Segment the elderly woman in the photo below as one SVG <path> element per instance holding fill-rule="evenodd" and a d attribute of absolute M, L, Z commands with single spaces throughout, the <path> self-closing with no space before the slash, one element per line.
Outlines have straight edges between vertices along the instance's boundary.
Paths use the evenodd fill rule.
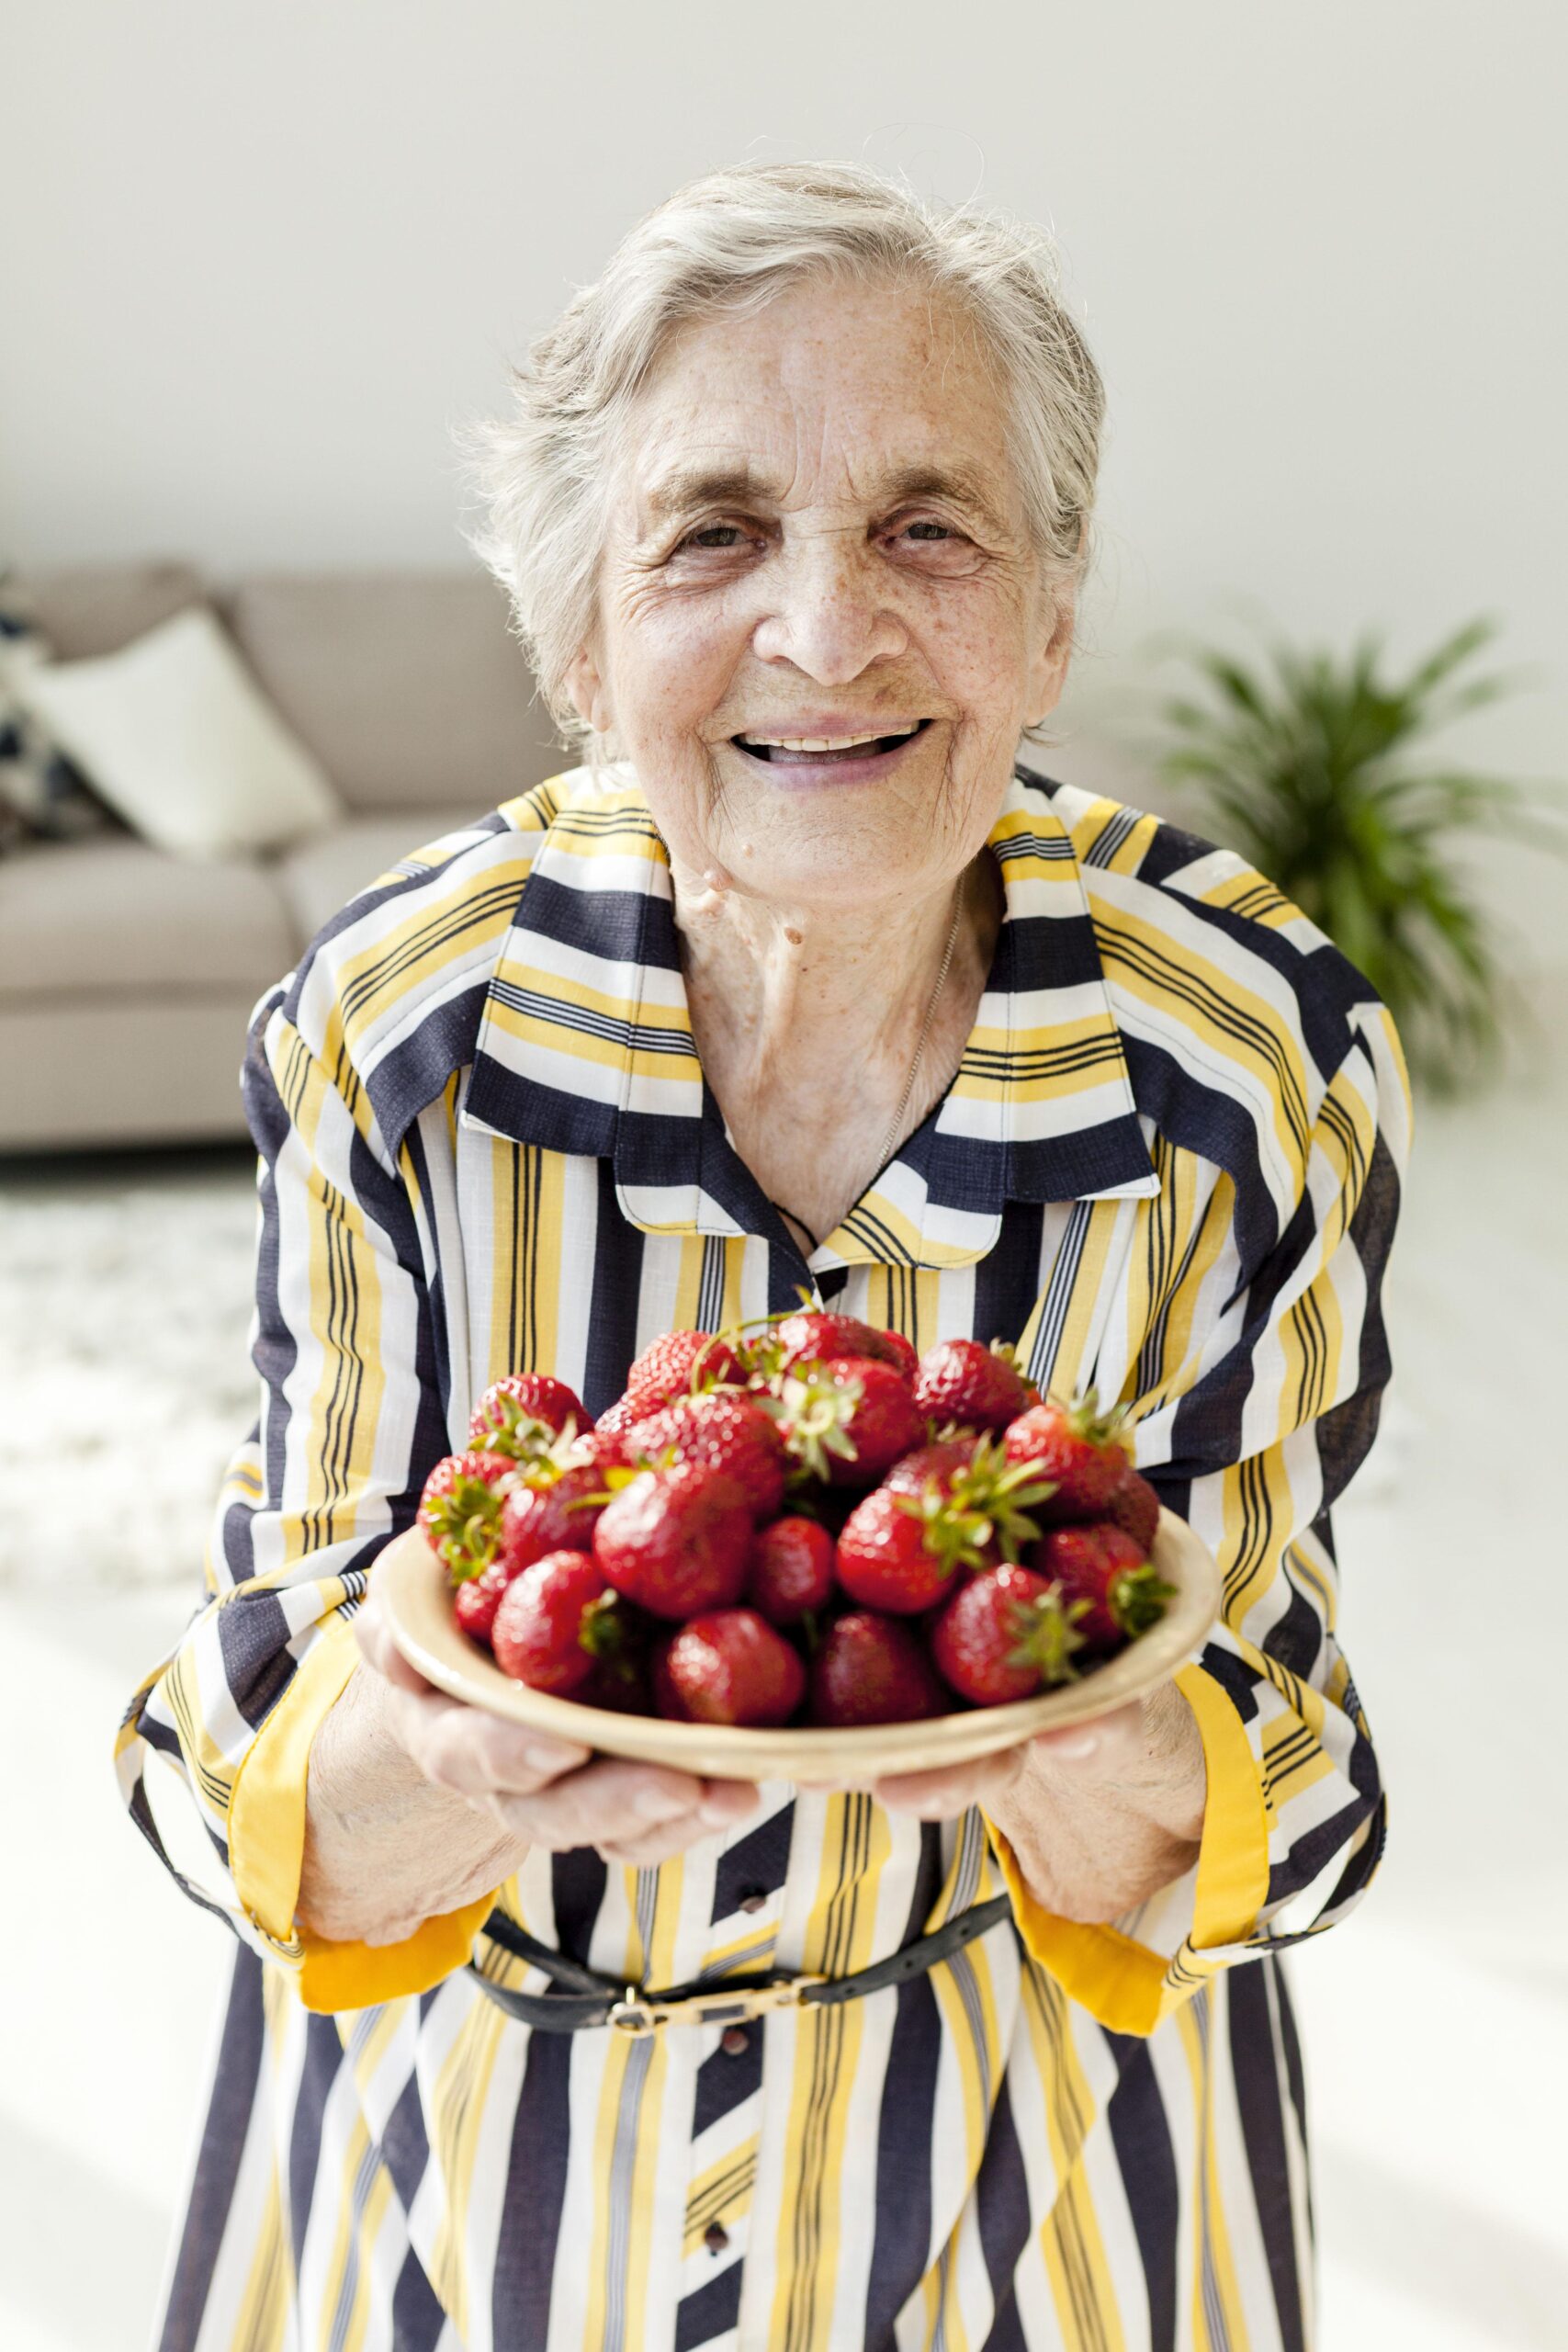
<path fill-rule="evenodd" d="M 1018 764 L 1063 688 L 1094 487 L 1102 390 L 1037 238 L 996 217 L 927 208 L 863 169 L 725 171 L 682 190 L 636 228 L 519 371 L 514 417 L 481 435 L 484 534 L 553 712 L 590 761 L 412 855 L 349 905 L 256 1010 L 243 1079 L 262 1168 L 255 1357 L 262 1414 L 220 1498 L 205 1606 L 132 1703 L 120 1751 L 131 1808 L 156 1842 L 150 1758 L 183 1772 L 218 1860 L 209 1894 L 242 1939 L 190 2210 L 172 2269 L 164 2351 L 337 2344 L 418 2352 L 696 2352 L 696 2347 L 1302 2346 L 1313 2326 L 1302 2068 L 1280 1951 L 1340 1917 L 1369 1883 L 1383 1837 L 1379 1773 L 1338 1637 L 1330 1507 L 1371 1444 L 1388 1361 L 1377 1300 L 1406 1149 L 1408 1096 L 1395 1033 L 1359 974 L 1252 869 L 1168 824 Z M 787 1309 L 801 1290 L 928 1344 L 953 1333 L 1011 1341 L 1040 1386 L 1123 1404 L 1139 1467 L 1220 1557 L 1224 1616 L 1171 1682 L 1137 1707 L 976 1765 L 850 1788 L 743 1787 L 590 1755 L 434 1693 L 390 1645 L 373 1574 L 488 1382 L 517 1368 L 559 1374 L 602 1412 L 654 1335 Z M 766 1968 L 855 1980 L 911 1946 L 911 1962 L 826 2005 L 626 2035 L 589 1995 L 604 1981 L 659 1988 Z"/>

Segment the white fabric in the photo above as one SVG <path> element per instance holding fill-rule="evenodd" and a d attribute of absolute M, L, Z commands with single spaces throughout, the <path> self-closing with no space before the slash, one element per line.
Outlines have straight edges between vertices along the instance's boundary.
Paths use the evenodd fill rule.
<path fill-rule="evenodd" d="M 204 859 L 288 846 L 320 831 L 339 818 L 339 801 L 324 772 L 266 702 L 209 608 L 183 611 L 112 656 L 38 667 L 16 683 L 19 694 L 111 808 L 156 847 L 176 855 Z"/>

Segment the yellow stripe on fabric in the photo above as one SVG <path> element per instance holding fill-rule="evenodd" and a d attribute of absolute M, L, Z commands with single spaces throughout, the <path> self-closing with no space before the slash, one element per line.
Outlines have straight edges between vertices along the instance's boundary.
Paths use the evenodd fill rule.
<path fill-rule="evenodd" d="M 433 1989 L 468 1961 L 475 1939 L 494 1903 L 491 1893 L 455 1911 L 425 1921 L 411 1937 L 394 1945 L 371 1946 L 357 1942 L 330 1943 L 303 1929 L 299 1932 L 303 1959 L 299 1979 L 299 1997 L 307 2010 L 325 2014 L 372 2007 Z"/>
<path fill-rule="evenodd" d="M 1204 1953 L 1247 1940 L 1266 1899 L 1269 1881 L 1268 1824 L 1258 1770 L 1244 1726 L 1225 1691 L 1200 1666 L 1189 1663 L 1173 1678 L 1192 1710 L 1202 1740 L 1207 1781 L 1204 1821 L 1197 1864 L 1192 1935 L 1172 1962 L 1111 1926 L 1067 1921 L 1048 1911 L 1032 1894 L 1011 1843 L 987 1815 L 987 1824 L 1026 1949 L 1070 1996 L 1111 2030 L 1145 2038 L 1213 1971 Z"/>
<path fill-rule="evenodd" d="M 1304 1180 L 1310 1125 L 1307 1111 L 1307 1079 L 1301 1046 L 1274 1005 L 1246 985 L 1235 956 L 1229 964 L 1205 961 L 1125 907 L 1094 910 L 1095 931 L 1105 972 L 1147 1007 L 1156 1028 L 1180 1023 L 1213 1058 L 1251 1077 L 1257 1102 L 1268 1104 L 1280 1154 L 1298 1189 Z M 1236 1094 L 1247 1099 L 1238 1075 Z"/>
<path fill-rule="evenodd" d="M 1025 1962 L 1021 1976 L 1021 2000 L 1039 2077 L 1056 2193 L 1039 2226 L 1041 2248 L 1063 2344 L 1071 2352 L 1124 2352 L 1115 2290 L 1092 2195 L 1082 2167 L 1082 2153 L 1096 2115 L 1096 2106 L 1070 2030 L 1063 1991 L 1049 1977 Z"/>
<path fill-rule="evenodd" d="M 360 1658 L 350 1622 L 336 1617 L 324 1627 L 301 1657 L 282 1693 L 255 1735 L 235 1775 L 229 1815 L 230 1867 L 242 1905 L 254 1923 L 278 1944 L 293 1941 L 305 1836 L 307 1772 L 310 1744 L 355 1671 Z"/>
<path fill-rule="evenodd" d="M 716 2220 L 733 2226 L 750 2209 L 755 2186 L 761 2134 L 755 2134 L 724 2155 L 692 2182 L 687 2198 L 683 2232 L 683 2253 L 690 2256 L 702 2242 L 705 2231 Z"/>
<path fill-rule="evenodd" d="M 1207 2019 L 1207 2033 L 1195 2009 L 1187 2007 L 1178 2021 L 1191 2083 L 1193 2109 L 1199 2120 L 1199 2161 L 1202 2169 L 1200 2192 L 1191 2201 L 1190 2219 L 1194 2235 L 1191 2262 L 1191 2322 L 1195 2352 L 1233 2352 L 1248 2342 L 1247 2320 L 1235 2269 L 1219 2168 L 1215 2130 L 1213 2077 L 1223 2044 L 1217 2044 L 1212 2010 Z M 1218 2297 L 1223 2333 L 1211 2326 L 1210 2291 Z"/>
<path fill-rule="evenodd" d="M 490 1255 L 491 1286 L 486 1382 L 517 1372 L 555 1373 L 558 1359 L 566 1163 L 560 1155 L 494 1137 L 491 1149 Z"/>
<path fill-rule="evenodd" d="M 288 2309 L 293 2282 L 291 2251 L 286 2251 L 279 2182 L 276 2163 L 268 2170 L 265 2204 L 259 2220 L 252 2259 L 236 2313 L 231 2345 L 233 2352 L 271 2352 L 287 2342 Z"/>
<path fill-rule="evenodd" d="M 310 1406 L 309 1432 L 290 1433 L 309 1473 L 301 1507 L 281 1517 L 285 1566 L 356 1531 L 355 1488 L 373 1483 L 375 1449 L 385 1385 L 380 1347 L 382 1258 L 371 1241 L 359 1205 L 321 1173 L 316 1138 L 323 1117 L 342 1111 L 341 1100 L 315 1059 L 303 1050 L 288 1054 L 285 1098 L 310 1162 L 305 1186 L 325 1213 L 309 1219 L 309 1331 L 321 1352 L 321 1371 Z"/>
<path fill-rule="evenodd" d="M 1118 1241 L 1121 1219 L 1130 1204 L 1115 1199 L 1092 1203 L 1069 1296 L 1060 1316 L 1060 1335 L 1054 1361 L 1042 1371 L 1041 1387 L 1066 1399 L 1076 1393 L 1086 1365 L 1094 1356 L 1110 1295 L 1107 1276 Z M 1016 1345 L 1020 1363 L 1028 1363 L 1049 1295 L 1049 1285 L 1035 1303 Z"/>
<path fill-rule="evenodd" d="M 845 2128 L 864 2030 L 862 2003 L 851 2001 L 798 2008 L 792 2017 L 795 2056 L 784 2163 L 785 2192 L 780 2201 L 773 2303 L 766 2338 L 771 2352 L 837 2352 L 831 2335 L 842 2212 L 840 2191 L 845 2177 Z M 869 1963 L 873 1951 L 878 1881 L 893 1847 L 886 1811 L 863 1793 L 834 1793 L 825 1803 L 816 1894 L 803 1939 L 800 1971 L 841 1977 Z"/>
<path fill-rule="evenodd" d="M 430 2103 L 433 2111 L 432 2156 L 438 2168 L 446 2194 L 427 2269 L 432 2288 L 458 2342 L 468 2342 L 470 2333 L 468 2226 L 476 2157 L 497 2057 L 509 2022 L 503 2012 L 484 1997 L 472 2000 L 437 2078 Z"/>
<path fill-rule="evenodd" d="M 1206 1285 L 1230 1238 L 1235 1210 L 1235 1187 L 1230 1176 L 1221 1173 L 1201 1211 L 1195 1241 L 1188 1229 L 1182 1229 L 1177 1263 L 1190 1247 L 1192 1257 L 1165 1306 L 1160 1358 L 1153 1385 L 1141 1400 L 1140 1419 L 1185 1387 L 1197 1365 L 1193 1343 L 1196 1314 Z M 1179 1150 L 1172 1153 L 1174 1181 L 1180 1182 L 1180 1171 L 1191 1164 L 1190 1155 Z"/>

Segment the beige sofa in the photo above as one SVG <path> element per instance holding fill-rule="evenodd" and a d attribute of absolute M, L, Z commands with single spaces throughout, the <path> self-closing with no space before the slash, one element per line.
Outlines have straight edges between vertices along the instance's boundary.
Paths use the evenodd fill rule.
<path fill-rule="evenodd" d="M 182 563 L 30 572 L 24 583 L 60 660 L 110 653 L 194 602 L 210 603 L 277 710 L 324 765 L 344 804 L 342 823 L 285 854 L 206 865 L 173 859 L 127 831 L 31 847 L 0 861 L 0 1154 L 244 1137 L 238 1079 L 248 1014 L 264 989 L 292 967 L 307 941 L 353 894 L 404 854 L 570 763 L 534 695 L 534 679 L 507 628 L 501 593 L 481 572 L 264 574 L 218 588 Z"/>

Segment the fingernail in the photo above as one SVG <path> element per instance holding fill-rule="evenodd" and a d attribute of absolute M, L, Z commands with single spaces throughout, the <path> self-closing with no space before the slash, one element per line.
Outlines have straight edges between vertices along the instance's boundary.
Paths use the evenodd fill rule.
<path fill-rule="evenodd" d="M 1052 1743 L 1059 1756 L 1069 1760 L 1079 1760 L 1093 1755 L 1100 1745 L 1099 1735 L 1092 1733 L 1076 1735 L 1061 1735 Z"/>
<path fill-rule="evenodd" d="M 735 1801 L 710 1797 L 699 1806 L 699 1818 L 706 1825 L 713 1827 L 728 1826 L 754 1808 L 750 1805 L 739 1805 Z"/>
<path fill-rule="evenodd" d="M 558 1775 L 586 1760 L 587 1751 L 563 1749 L 558 1747 L 528 1747 L 524 1750 L 525 1765 L 530 1769 L 553 1775 Z"/>

